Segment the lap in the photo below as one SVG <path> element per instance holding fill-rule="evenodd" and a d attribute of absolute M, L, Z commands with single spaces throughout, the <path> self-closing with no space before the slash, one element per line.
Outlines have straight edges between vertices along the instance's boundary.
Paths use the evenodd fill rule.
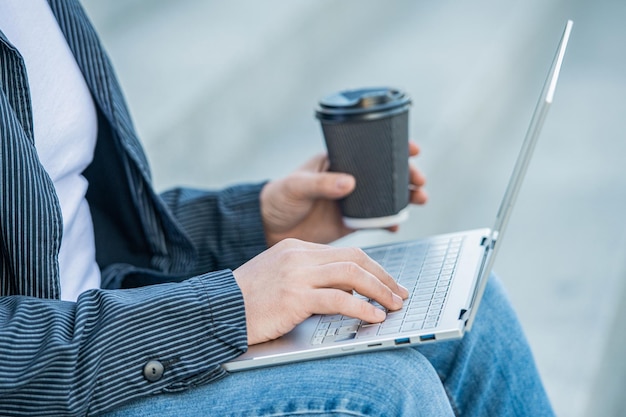
<path fill-rule="evenodd" d="M 380 352 L 352 355 L 234 373 L 219 381 L 178 394 L 167 394 L 136 401 L 107 416 L 122 417 L 151 415 L 172 416 L 308 416 L 345 416 L 449 416 L 455 413 L 465 415 L 521 415 L 552 416 L 552 412 L 519 323 L 498 280 L 492 276 L 487 287 L 473 330 L 461 340 Z"/>
<path fill-rule="evenodd" d="M 234 373 L 219 381 L 181 393 L 162 395 L 130 404 L 106 416 L 112 417 L 154 415 L 165 416 L 339 416 L 453 416 L 452 411 L 441 382 L 431 364 L 417 350 L 407 348 L 397 351 L 389 351 L 339 357 Z"/>

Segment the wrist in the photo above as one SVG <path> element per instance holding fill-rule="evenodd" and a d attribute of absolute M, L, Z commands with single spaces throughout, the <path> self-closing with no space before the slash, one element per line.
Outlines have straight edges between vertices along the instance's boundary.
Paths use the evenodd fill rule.
<path fill-rule="evenodd" d="M 279 215 L 273 202 L 273 195 L 272 197 L 273 190 L 276 185 L 274 181 L 265 183 L 259 194 L 260 212 L 261 220 L 264 234 L 267 245 L 269 248 L 285 238 L 285 232 L 280 233 L 277 226 L 280 221 Z"/>

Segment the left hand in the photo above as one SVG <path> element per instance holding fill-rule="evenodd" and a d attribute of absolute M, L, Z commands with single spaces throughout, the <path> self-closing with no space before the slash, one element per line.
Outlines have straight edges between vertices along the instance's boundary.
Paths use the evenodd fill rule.
<path fill-rule="evenodd" d="M 267 243 L 271 246 L 286 238 L 294 238 L 319 243 L 328 243 L 338 239 L 354 231 L 344 225 L 337 200 L 346 196 L 354 190 L 356 180 L 350 174 L 328 172 L 329 162 L 325 153 L 314 157 L 300 168 L 285 178 L 269 182 L 262 190 L 260 195 L 261 209 Z M 423 204 L 428 200 L 424 190 L 425 178 L 412 164 L 410 170 L 410 179 L 411 187 L 410 202 L 414 204 Z M 409 156 L 415 156 L 420 152 L 415 142 L 409 141 Z M 387 229 L 395 232 L 399 226 L 393 226 Z"/>

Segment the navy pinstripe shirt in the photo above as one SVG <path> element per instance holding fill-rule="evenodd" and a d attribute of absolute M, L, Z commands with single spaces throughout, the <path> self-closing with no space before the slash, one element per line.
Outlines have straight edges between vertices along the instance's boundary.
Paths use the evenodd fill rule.
<path fill-rule="evenodd" d="M 136 134 L 110 63 L 92 27 L 77 0 L 49 0 L 50 6 L 89 86 L 100 115 L 98 146 L 89 179 L 92 209 L 104 289 L 84 292 L 75 303 L 59 301 L 60 289 L 57 258 L 62 232 L 61 212 L 53 184 L 36 157 L 27 76 L 22 58 L 0 31 L 0 415 L 86 415 L 108 410 L 129 400 L 162 392 L 173 392 L 223 377 L 224 372 L 219 365 L 246 350 L 245 318 L 242 297 L 231 270 L 266 248 L 257 198 L 262 185 L 243 185 L 212 192 L 176 188 L 159 196 L 152 190 L 148 164 Z M 137 255 L 106 233 L 126 216 L 138 231 L 141 255 L 147 264 L 137 265 L 128 260 Z M 141 370 L 153 358 L 165 364 L 164 376 L 156 382 L 146 381 Z M 104 192 L 116 204 L 98 206 Z M 123 184 L 119 191 L 105 189 L 106 184 Z M 101 173 L 105 166 L 118 167 L 112 172 Z M 123 207 L 122 212 L 107 211 L 106 207 Z M 112 175 L 117 178 L 108 182 L 101 178 Z M 109 164 L 105 158 L 114 158 L 117 164 Z"/>

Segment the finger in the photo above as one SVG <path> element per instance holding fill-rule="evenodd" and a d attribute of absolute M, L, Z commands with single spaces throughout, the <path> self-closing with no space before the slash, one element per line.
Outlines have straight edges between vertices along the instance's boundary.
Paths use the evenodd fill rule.
<path fill-rule="evenodd" d="M 314 173 L 310 172 L 297 172 L 287 178 L 287 189 L 289 193 L 297 198 L 308 199 L 316 199 L 321 198 L 332 199 L 336 199 L 344 197 L 353 191 L 355 186 L 355 179 L 350 175 L 341 173 L 321 172 Z"/>
<path fill-rule="evenodd" d="M 397 283 L 391 275 L 386 272 L 382 266 L 369 257 L 361 250 L 357 248 L 332 248 L 323 254 L 325 263 L 323 279 L 318 282 L 323 286 L 354 290 L 363 295 L 377 300 L 386 307 L 393 308 L 397 301 L 392 295 L 397 295 L 402 299 L 408 297 L 408 291 Z"/>
<path fill-rule="evenodd" d="M 375 300 L 387 308 L 392 309 L 400 308 L 402 304 L 402 299 L 399 294 L 394 292 L 378 278 L 354 263 L 350 262 L 340 262 L 321 266 L 317 272 L 320 273 L 323 278 L 315 283 L 316 288 L 332 288 L 341 290 L 345 292 L 355 291 L 364 296 Z M 399 287 L 398 292 L 402 291 Z"/>
<path fill-rule="evenodd" d="M 294 238 L 286 238 L 268 250 L 285 254 L 305 255 L 309 252 L 318 252 L 322 253 L 329 250 L 329 245 L 306 241 Z M 295 261 L 302 263 L 306 259 L 298 257 Z"/>
<path fill-rule="evenodd" d="M 312 293 L 310 299 L 311 306 L 310 307 L 312 314 L 340 314 L 359 319 L 371 323 L 375 323 L 382 322 L 386 317 L 386 312 L 364 300 L 342 291 L 334 289 L 321 289 Z"/>
<path fill-rule="evenodd" d="M 428 201 L 428 196 L 423 187 L 425 186 L 426 180 L 425 178 L 418 169 L 412 166 L 410 168 L 410 202 L 413 204 L 424 204 Z"/>
<path fill-rule="evenodd" d="M 414 166 L 410 164 L 409 170 L 410 178 L 410 182 L 412 185 L 420 187 L 425 185 L 426 183 L 426 178 L 421 172 L 421 171 Z"/>
<path fill-rule="evenodd" d="M 294 262 L 299 265 L 306 263 L 312 266 L 307 275 L 312 281 L 310 285 L 314 287 L 327 287 L 340 288 L 344 290 L 355 290 L 365 296 L 372 298 L 391 308 L 394 302 L 392 296 L 389 291 L 401 298 L 408 298 L 408 291 L 397 283 L 392 276 L 385 271 L 383 267 L 371 258 L 361 248 L 349 247 L 341 248 L 301 241 L 294 239 L 285 239 L 276 250 L 282 251 L 285 256 L 289 254 L 290 258 L 283 258 L 284 263 Z M 386 298 L 381 302 L 380 297 Z"/>
<path fill-rule="evenodd" d="M 418 187 L 410 186 L 410 200 L 411 204 L 416 204 L 420 205 L 425 204 L 428 200 L 428 194 L 422 187 Z"/>
<path fill-rule="evenodd" d="M 426 191 L 420 188 L 420 189 L 411 190 L 410 199 L 411 203 L 414 204 L 421 205 L 425 204 L 428 200 L 428 195 Z"/>
<path fill-rule="evenodd" d="M 300 167 L 299 171 L 318 172 L 323 172 L 328 171 L 330 164 L 326 153 L 319 153 L 313 157 Z"/>
<path fill-rule="evenodd" d="M 382 275 L 392 280 L 391 276 L 375 261 L 371 258 L 361 249 L 357 247 L 334 247 L 326 245 L 318 245 L 314 248 L 319 250 L 319 265 L 324 264 L 340 262 L 352 262 L 363 267 L 375 275 Z"/>
<path fill-rule="evenodd" d="M 409 154 L 411 157 L 415 157 L 416 156 L 420 153 L 420 149 L 418 145 L 413 141 L 411 140 L 409 140 Z"/>

